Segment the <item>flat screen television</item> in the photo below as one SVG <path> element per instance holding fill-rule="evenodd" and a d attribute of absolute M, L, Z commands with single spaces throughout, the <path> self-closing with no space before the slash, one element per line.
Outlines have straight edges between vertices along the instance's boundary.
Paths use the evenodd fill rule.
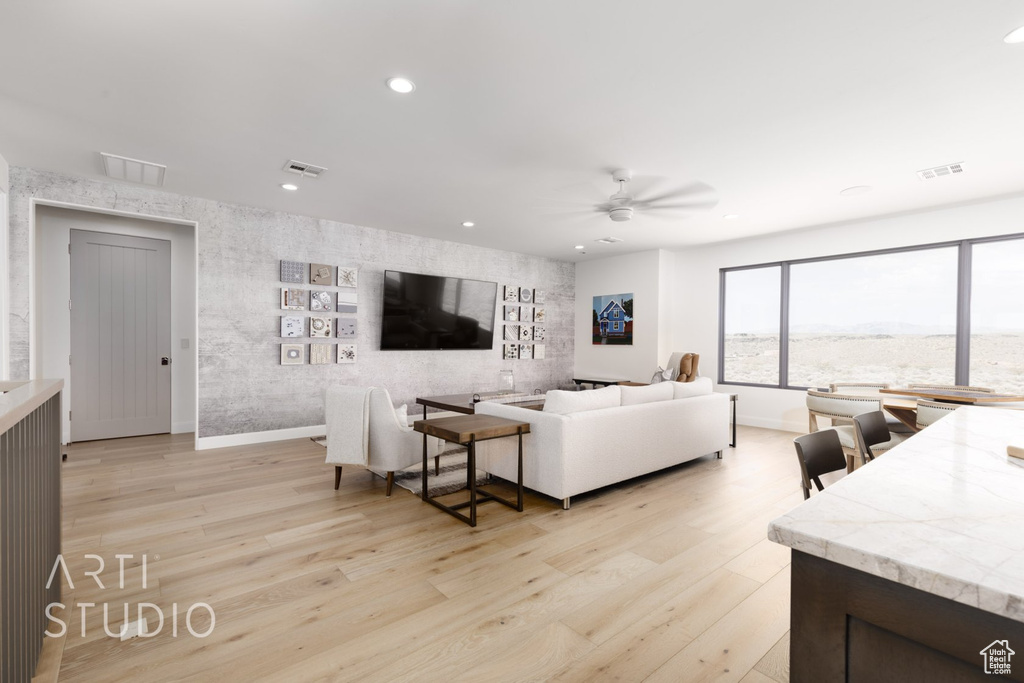
<path fill-rule="evenodd" d="M 477 280 L 419 274 L 387 270 L 384 274 L 381 343 L 381 350 L 419 350 L 492 349 L 494 341 L 494 324 L 497 290 L 497 283 Z"/>

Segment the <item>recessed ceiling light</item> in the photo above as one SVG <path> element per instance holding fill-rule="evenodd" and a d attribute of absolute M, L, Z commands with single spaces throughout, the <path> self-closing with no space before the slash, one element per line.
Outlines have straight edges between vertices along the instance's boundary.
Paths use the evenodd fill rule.
<path fill-rule="evenodd" d="M 1007 34 L 1004 38 L 1003 41 L 1008 44 L 1017 44 L 1024 43 L 1024 26 L 1021 26 Z"/>
<path fill-rule="evenodd" d="M 411 81 L 403 77 L 393 77 L 387 80 L 387 84 L 390 89 L 398 93 L 405 94 L 412 93 L 415 89 L 415 84 Z"/>
<path fill-rule="evenodd" d="M 726 220 L 735 220 L 741 217 L 737 214 L 725 214 L 727 215 L 723 215 L 723 219 Z"/>
<path fill-rule="evenodd" d="M 575 245 L 574 249 L 579 250 L 583 250 L 585 247 L 585 245 Z"/>
<path fill-rule="evenodd" d="M 289 191 L 295 191 L 299 189 L 297 185 L 289 183 L 283 183 L 285 184 L 281 184 L 282 189 Z"/>
<path fill-rule="evenodd" d="M 839 194 L 843 196 L 853 196 L 865 194 L 871 191 L 873 187 L 867 186 L 854 186 L 843 189 Z"/>
<path fill-rule="evenodd" d="M 471 221 L 463 221 L 461 225 L 466 228 L 471 228 L 475 227 L 475 223 Z"/>

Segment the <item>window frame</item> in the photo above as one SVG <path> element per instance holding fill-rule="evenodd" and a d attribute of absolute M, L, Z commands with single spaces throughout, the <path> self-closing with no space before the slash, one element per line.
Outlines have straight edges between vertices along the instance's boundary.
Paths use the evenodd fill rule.
<path fill-rule="evenodd" d="M 794 265 L 921 251 L 957 247 L 957 274 L 955 356 L 955 384 L 969 385 L 970 347 L 970 324 L 971 276 L 973 245 L 977 244 L 1024 239 L 1024 233 L 1009 234 L 956 240 L 805 258 L 760 263 L 719 269 L 719 302 L 717 383 L 721 385 L 754 387 L 806 391 L 809 387 L 789 384 L 789 313 L 790 267 Z M 780 267 L 779 383 L 775 384 L 729 381 L 724 379 L 725 321 L 727 290 L 727 273 L 769 267 Z"/>

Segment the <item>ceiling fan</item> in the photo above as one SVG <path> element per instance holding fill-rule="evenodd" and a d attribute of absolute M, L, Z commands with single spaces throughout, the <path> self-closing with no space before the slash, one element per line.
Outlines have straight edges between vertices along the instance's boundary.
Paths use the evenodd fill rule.
<path fill-rule="evenodd" d="M 704 183 L 696 181 L 676 189 L 647 196 L 636 196 L 627 190 L 627 184 L 633 180 L 633 172 L 628 169 L 617 169 L 612 172 L 612 180 L 619 184 L 619 189 L 604 202 L 598 204 L 593 208 L 596 212 L 607 213 L 612 221 L 623 222 L 631 220 L 637 211 L 646 214 L 656 215 L 661 214 L 665 218 L 664 212 L 679 214 L 711 209 L 718 203 L 714 189 Z"/>

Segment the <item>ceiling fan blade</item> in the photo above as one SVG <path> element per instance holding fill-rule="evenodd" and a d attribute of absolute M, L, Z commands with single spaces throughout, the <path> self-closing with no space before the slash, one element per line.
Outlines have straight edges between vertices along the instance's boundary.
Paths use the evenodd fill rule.
<path fill-rule="evenodd" d="M 715 193 L 714 189 L 710 186 L 702 182 L 695 181 L 686 185 L 654 195 L 648 196 L 638 197 L 635 202 L 637 205 L 648 206 L 671 199 L 692 198 L 700 198 L 705 199 L 709 197 L 714 197 Z"/>
<path fill-rule="evenodd" d="M 638 207 L 641 211 L 662 210 L 697 211 L 708 210 L 715 207 L 719 203 L 715 197 L 702 200 L 693 200 L 684 202 L 670 203 L 658 203 L 654 204 L 648 203 L 644 203 Z"/>

